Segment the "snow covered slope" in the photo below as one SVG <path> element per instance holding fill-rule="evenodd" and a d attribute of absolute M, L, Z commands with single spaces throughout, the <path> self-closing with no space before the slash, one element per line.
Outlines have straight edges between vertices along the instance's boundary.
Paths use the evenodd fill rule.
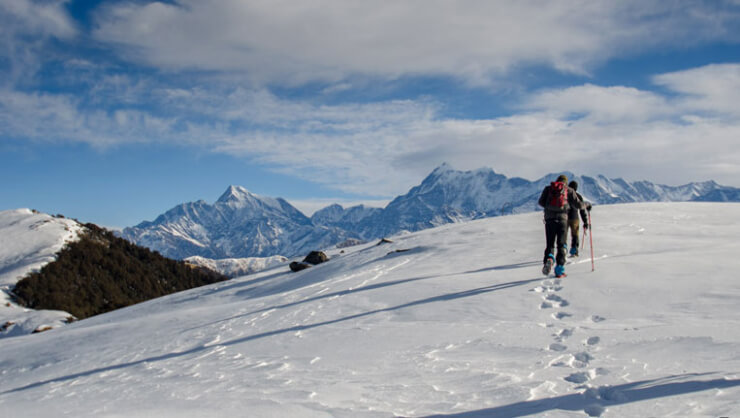
<path fill-rule="evenodd" d="M 55 260 L 55 256 L 66 243 L 77 239 L 83 228 L 79 223 L 71 219 L 59 218 L 27 209 L 0 211 L 0 328 L 0 338 L 13 335 L 26 334 L 38 329 L 58 326 L 65 322 L 70 313 L 58 311 L 35 311 L 22 308 L 13 303 L 8 294 L 9 289 L 30 272 L 37 271 L 50 262 Z"/>
<path fill-rule="evenodd" d="M 85 320 L 43 334 L 0 340 L 0 409 L 4 416 L 185 417 L 253 416 L 364 417 L 451 415 L 464 417 L 563 416 L 740 416 L 740 281 L 736 280 L 740 265 L 740 205 L 721 203 L 653 203 L 601 206 L 593 210 L 596 269 L 592 272 L 589 257 L 567 266 L 568 277 L 560 281 L 539 274 L 544 236 L 540 213 L 482 219 L 394 237 L 392 244 L 351 247 L 342 254 L 331 252 L 329 262 L 292 274 L 286 266 L 161 298 Z"/>
<path fill-rule="evenodd" d="M 54 217 L 46 214 L 34 212 L 28 209 L 19 209 L 0 212 L 0 286 L 14 285 L 21 278 L 30 272 L 39 269 L 55 259 L 55 254 L 68 242 L 77 239 L 78 233 L 82 230 L 82 226 L 74 220 Z"/>

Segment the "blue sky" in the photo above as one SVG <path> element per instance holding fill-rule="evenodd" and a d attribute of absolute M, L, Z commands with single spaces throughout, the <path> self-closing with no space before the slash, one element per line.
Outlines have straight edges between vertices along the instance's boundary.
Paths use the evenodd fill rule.
<path fill-rule="evenodd" d="M 117 228 L 152 219 L 178 203 L 202 199 L 212 203 L 232 183 L 263 195 L 284 197 L 306 212 L 328 203 L 382 202 L 405 192 L 443 162 L 462 170 L 490 167 L 506 175 L 534 179 L 559 170 L 675 185 L 711 179 L 740 188 L 740 1 L 553 1 L 517 0 L 492 2 L 427 0 L 384 1 L 342 0 L 291 1 L 207 0 L 144 1 L 0 0 L 0 210 L 28 207 Z"/>

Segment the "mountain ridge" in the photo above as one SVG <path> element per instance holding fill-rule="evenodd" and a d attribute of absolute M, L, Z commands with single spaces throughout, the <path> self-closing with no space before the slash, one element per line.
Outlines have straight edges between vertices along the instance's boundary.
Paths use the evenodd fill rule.
<path fill-rule="evenodd" d="M 533 181 L 517 177 L 508 177 L 486 167 L 468 171 L 456 170 L 444 162 L 408 192 L 395 198 L 383 208 L 372 208 L 359 205 L 345 208 L 337 204 L 330 205 L 316 212 L 309 218 L 284 199 L 259 196 L 240 186 L 230 185 L 216 202 L 209 204 L 201 200 L 179 205 L 160 215 L 154 222 L 145 222 L 122 230 L 122 237 L 151 248 L 173 258 L 200 256 L 213 259 L 246 257 L 297 256 L 316 249 L 327 248 L 349 239 L 365 241 L 393 235 L 405 231 L 411 232 L 455 222 L 540 210 L 537 201 L 542 189 L 561 173 L 547 175 Z M 678 186 L 661 185 L 644 180 L 629 182 L 621 178 L 610 179 L 602 175 L 594 177 L 565 172 L 568 178 L 579 183 L 578 191 L 593 204 L 682 201 L 740 201 L 740 189 L 720 185 L 713 181 L 696 182 Z"/>

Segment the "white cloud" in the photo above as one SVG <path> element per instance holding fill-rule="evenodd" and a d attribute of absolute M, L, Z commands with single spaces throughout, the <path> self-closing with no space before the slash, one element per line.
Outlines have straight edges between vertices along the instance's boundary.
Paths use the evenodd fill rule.
<path fill-rule="evenodd" d="M 0 63 L 8 65 L 9 71 L 2 74 L 0 85 L 7 85 L 12 84 L 18 79 L 34 74 L 40 66 L 43 59 L 43 47 L 50 38 L 68 39 L 73 37 L 78 33 L 73 21 L 64 8 L 65 0 L 36 1 L 32 0 L 2 0 L 0 4 Z"/>
<path fill-rule="evenodd" d="M 740 64 L 718 64 L 672 73 L 664 74 L 654 77 L 654 82 L 684 96 L 679 99 L 686 111 L 711 112 L 740 118 L 740 107 L 737 100 L 740 96 Z"/>
<path fill-rule="evenodd" d="M 576 118 L 583 117 L 597 123 L 613 123 L 627 121 L 646 121 L 658 117 L 664 117 L 675 112 L 671 105 L 662 97 L 654 93 L 621 86 L 609 87 L 604 87 L 587 84 L 586 85 L 546 91 L 536 94 L 525 104 L 525 108 L 546 111 L 561 119 Z"/>
<path fill-rule="evenodd" d="M 124 78 L 103 78 L 97 91 L 111 97 L 126 96 L 109 111 L 98 110 L 71 96 L 3 91 L 0 95 L 0 136 L 31 139 L 37 141 L 79 141 L 101 148 L 131 142 L 161 142 L 234 155 L 261 162 L 281 172 L 350 193 L 378 196 L 393 196 L 405 192 L 443 161 L 463 170 L 487 166 L 508 175 L 533 179 L 560 170 L 656 181 L 673 184 L 709 178 L 739 187 L 740 169 L 740 118 L 725 92 L 737 91 L 736 66 L 710 66 L 659 76 L 654 80 L 671 91 L 666 95 L 621 86 L 601 87 L 592 84 L 537 92 L 522 101 L 519 114 L 494 119 L 474 120 L 442 118 L 436 102 L 403 100 L 361 104 L 321 105 L 306 101 L 281 99 L 268 91 L 237 88 L 215 92 L 198 87 L 157 87 L 149 89 L 150 82 Z"/>
<path fill-rule="evenodd" d="M 223 152 L 239 152 L 280 167 L 282 171 L 351 192 L 392 195 L 404 192 L 437 165 L 445 160 L 461 170 L 489 166 L 508 175 L 535 178 L 549 172 L 567 170 L 676 184 L 696 180 L 709 179 L 740 186 L 737 179 L 740 174 L 740 119 L 724 92 L 736 90 L 735 67 L 723 66 L 720 78 L 714 65 L 685 72 L 660 76 L 655 79 L 673 91 L 666 95 L 621 86 L 605 87 L 586 85 L 538 92 L 523 101 L 521 114 L 488 120 L 460 120 L 440 118 L 434 105 L 408 102 L 364 106 L 304 109 L 297 113 L 311 116 L 298 122 L 302 129 L 289 133 L 274 132 L 230 137 L 217 148 Z M 327 126 L 314 130 L 309 127 L 315 118 Z M 273 98 L 274 113 L 280 113 L 281 101 Z M 332 119 L 325 116 L 335 114 L 345 115 L 343 119 Z M 713 88 L 701 89 L 707 82 Z M 356 123 L 370 119 L 374 123 Z"/>
<path fill-rule="evenodd" d="M 141 111 L 130 109 L 122 109 L 110 112 L 86 109 L 80 106 L 80 101 L 72 96 L 0 90 L 0 137 L 15 138 L 44 142 L 80 142 L 87 143 L 95 147 L 106 147 L 129 142 L 153 142 L 170 139 L 174 135 L 173 120 L 155 116 Z"/>
<path fill-rule="evenodd" d="M 68 0 L 49 0 L 45 1 L 23 0 L 5 0 L 0 3 L 0 33 L 4 37 L 9 36 L 14 38 L 20 35 L 31 35 L 37 37 L 53 36 L 61 38 L 68 38 L 75 35 L 77 31 L 73 22 L 64 7 Z"/>
<path fill-rule="evenodd" d="M 570 72 L 585 73 L 594 64 L 619 54 L 632 53 L 660 45 L 687 44 L 709 39 L 739 39 L 736 26 L 731 25 L 739 12 L 722 2 L 705 10 L 701 3 L 624 0 L 619 2 L 570 0 L 551 1 L 517 0 L 489 2 L 473 1 L 411 0 L 387 2 L 370 2 L 362 0 L 331 0 L 303 1 L 181 0 L 175 5 L 159 3 L 116 3 L 103 9 L 98 15 L 95 38 L 110 44 L 127 57 L 161 68 L 176 70 L 189 69 L 245 72 L 257 82 L 339 81 L 353 74 L 390 77 L 412 74 L 441 74 L 457 76 L 472 83 L 488 83 L 492 77 L 524 64 L 544 64 Z"/>

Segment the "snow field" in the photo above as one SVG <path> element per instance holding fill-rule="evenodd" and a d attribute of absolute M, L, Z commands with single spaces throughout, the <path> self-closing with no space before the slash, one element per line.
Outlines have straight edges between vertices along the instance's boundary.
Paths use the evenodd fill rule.
<path fill-rule="evenodd" d="M 588 248 L 567 268 L 568 278 L 560 279 L 540 275 L 545 230 L 537 213 L 481 220 L 392 237 L 394 243 L 378 246 L 371 244 L 329 253 L 333 260 L 298 273 L 279 268 L 180 293 L 81 321 L 53 332 L 0 340 L 0 410 L 22 416 L 259 416 L 372 417 L 448 415 L 459 416 L 732 416 L 740 413 L 740 329 L 737 315 L 740 236 L 740 207 L 736 204 L 669 204 L 603 205 L 593 210 L 596 271 L 592 273 Z"/>

